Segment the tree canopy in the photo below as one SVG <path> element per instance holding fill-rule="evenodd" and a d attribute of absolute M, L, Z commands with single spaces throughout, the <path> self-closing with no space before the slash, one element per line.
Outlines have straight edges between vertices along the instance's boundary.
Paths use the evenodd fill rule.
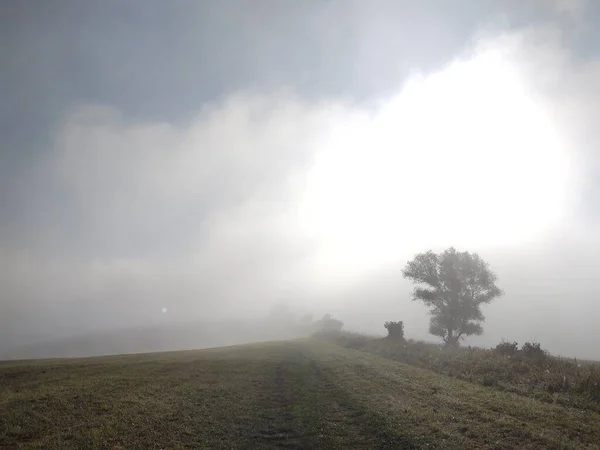
<path fill-rule="evenodd" d="M 429 251 L 416 255 L 414 259 L 408 262 L 402 272 L 404 277 L 417 284 L 413 292 L 413 300 L 421 301 L 431 308 L 430 333 L 442 338 L 447 345 L 458 345 L 461 339 L 470 335 L 479 335 L 483 333 L 481 324 L 485 319 L 480 309 L 481 305 L 485 304 L 502 295 L 502 290 L 496 286 L 497 277 L 489 268 L 488 264 L 475 253 L 459 252 L 452 247 L 439 254 Z"/>

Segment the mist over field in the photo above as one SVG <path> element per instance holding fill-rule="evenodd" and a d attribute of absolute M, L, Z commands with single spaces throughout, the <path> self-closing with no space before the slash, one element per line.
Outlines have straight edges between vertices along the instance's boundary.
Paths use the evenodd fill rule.
<path fill-rule="evenodd" d="M 443 1 L 221 2 L 59 2 L 8 1 L 0 5 L 0 293 L 0 359 L 90 355 L 210 347 L 307 335 L 300 322 L 308 314 L 317 320 L 327 313 L 344 322 L 344 329 L 383 336 L 385 320 L 403 320 L 407 337 L 430 340 L 428 308 L 411 300 L 412 285 L 402 277 L 402 269 L 416 253 L 454 247 L 479 254 L 496 274 L 504 295 L 483 308 L 483 335 L 468 337 L 463 344 L 490 347 L 502 340 L 539 341 L 550 353 L 600 360 L 600 290 L 599 173 L 600 55 L 598 51 L 600 8 L 591 1 Z"/>

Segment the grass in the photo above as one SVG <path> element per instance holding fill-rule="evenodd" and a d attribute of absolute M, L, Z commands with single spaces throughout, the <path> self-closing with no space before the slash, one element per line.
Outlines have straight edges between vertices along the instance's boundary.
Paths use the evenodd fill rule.
<path fill-rule="evenodd" d="M 543 401 L 568 405 L 600 412 L 600 364 L 552 356 L 538 348 L 532 352 L 516 351 L 512 345 L 508 346 L 512 354 L 488 349 L 464 347 L 455 349 L 446 349 L 439 345 L 417 341 L 396 341 L 385 338 L 378 338 L 348 333 L 327 336 L 328 339 L 344 347 L 363 350 L 406 363 L 431 370 L 444 375 L 539 399 Z M 504 345 L 499 347 L 506 350 Z M 525 350 L 531 347 L 526 345 Z"/>
<path fill-rule="evenodd" d="M 566 405 L 554 404 L 456 379 L 367 352 L 347 348 L 322 340 L 301 340 L 248 345 L 206 350 L 83 359 L 11 362 L 0 364 L 0 448 L 209 448 L 219 449 L 316 448 L 406 448 L 481 449 L 540 448 L 600 448 L 600 413 Z"/>

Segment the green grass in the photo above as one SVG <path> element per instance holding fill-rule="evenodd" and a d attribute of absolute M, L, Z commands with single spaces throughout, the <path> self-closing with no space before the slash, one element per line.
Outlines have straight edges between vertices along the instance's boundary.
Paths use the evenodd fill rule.
<path fill-rule="evenodd" d="M 495 350 L 464 347 L 453 349 L 446 349 L 439 345 L 417 341 L 396 341 L 385 338 L 376 338 L 353 333 L 338 333 L 324 338 L 348 348 L 358 349 L 434 371 L 441 374 L 506 391 L 539 399 L 543 401 L 568 405 L 600 412 L 600 364 L 552 356 L 541 350 L 532 356 L 519 351 L 510 356 Z"/>
<path fill-rule="evenodd" d="M 494 448 L 600 448 L 600 415 L 595 411 L 549 403 L 445 376 L 370 353 L 346 348 L 325 341 L 302 340 L 237 346 L 219 349 L 98 358 L 0 363 L 0 448 L 237 448 L 241 449 L 282 448 L 312 449 L 319 448 L 439 448 L 443 449 Z"/>

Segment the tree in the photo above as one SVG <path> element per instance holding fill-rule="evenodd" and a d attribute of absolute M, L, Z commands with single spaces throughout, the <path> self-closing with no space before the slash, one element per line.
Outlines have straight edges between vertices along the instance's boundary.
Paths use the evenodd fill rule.
<path fill-rule="evenodd" d="M 497 276 L 489 269 L 489 265 L 475 253 L 458 252 L 452 247 L 439 254 L 430 251 L 416 255 L 414 259 L 408 262 L 402 272 L 404 277 L 417 284 L 413 292 L 413 300 L 421 301 L 431 308 L 430 333 L 443 339 L 448 346 L 457 346 L 464 337 L 471 335 L 481 335 L 483 331 L 481 324 L 485 319 L 479 307 L 502 295 L 502 290 L 496 286 Z"/>
<path fill-rule="evenodd" d="M 343 326 L 343 322 L 333 318 L 330 314 L 325 314 L 322 319 L 315 322 L 316 327 L 316 331 L 322 333 L 331 333 L 335 334 L 340 332 Z"/>
<path fill-rule="evenodd" d="M 404 341 L 404 326 L 403 321 L 393 322 L 395 321 L 385 321 L 384 326 L 388 332 L 388 338 L 395 340 Z"/>

